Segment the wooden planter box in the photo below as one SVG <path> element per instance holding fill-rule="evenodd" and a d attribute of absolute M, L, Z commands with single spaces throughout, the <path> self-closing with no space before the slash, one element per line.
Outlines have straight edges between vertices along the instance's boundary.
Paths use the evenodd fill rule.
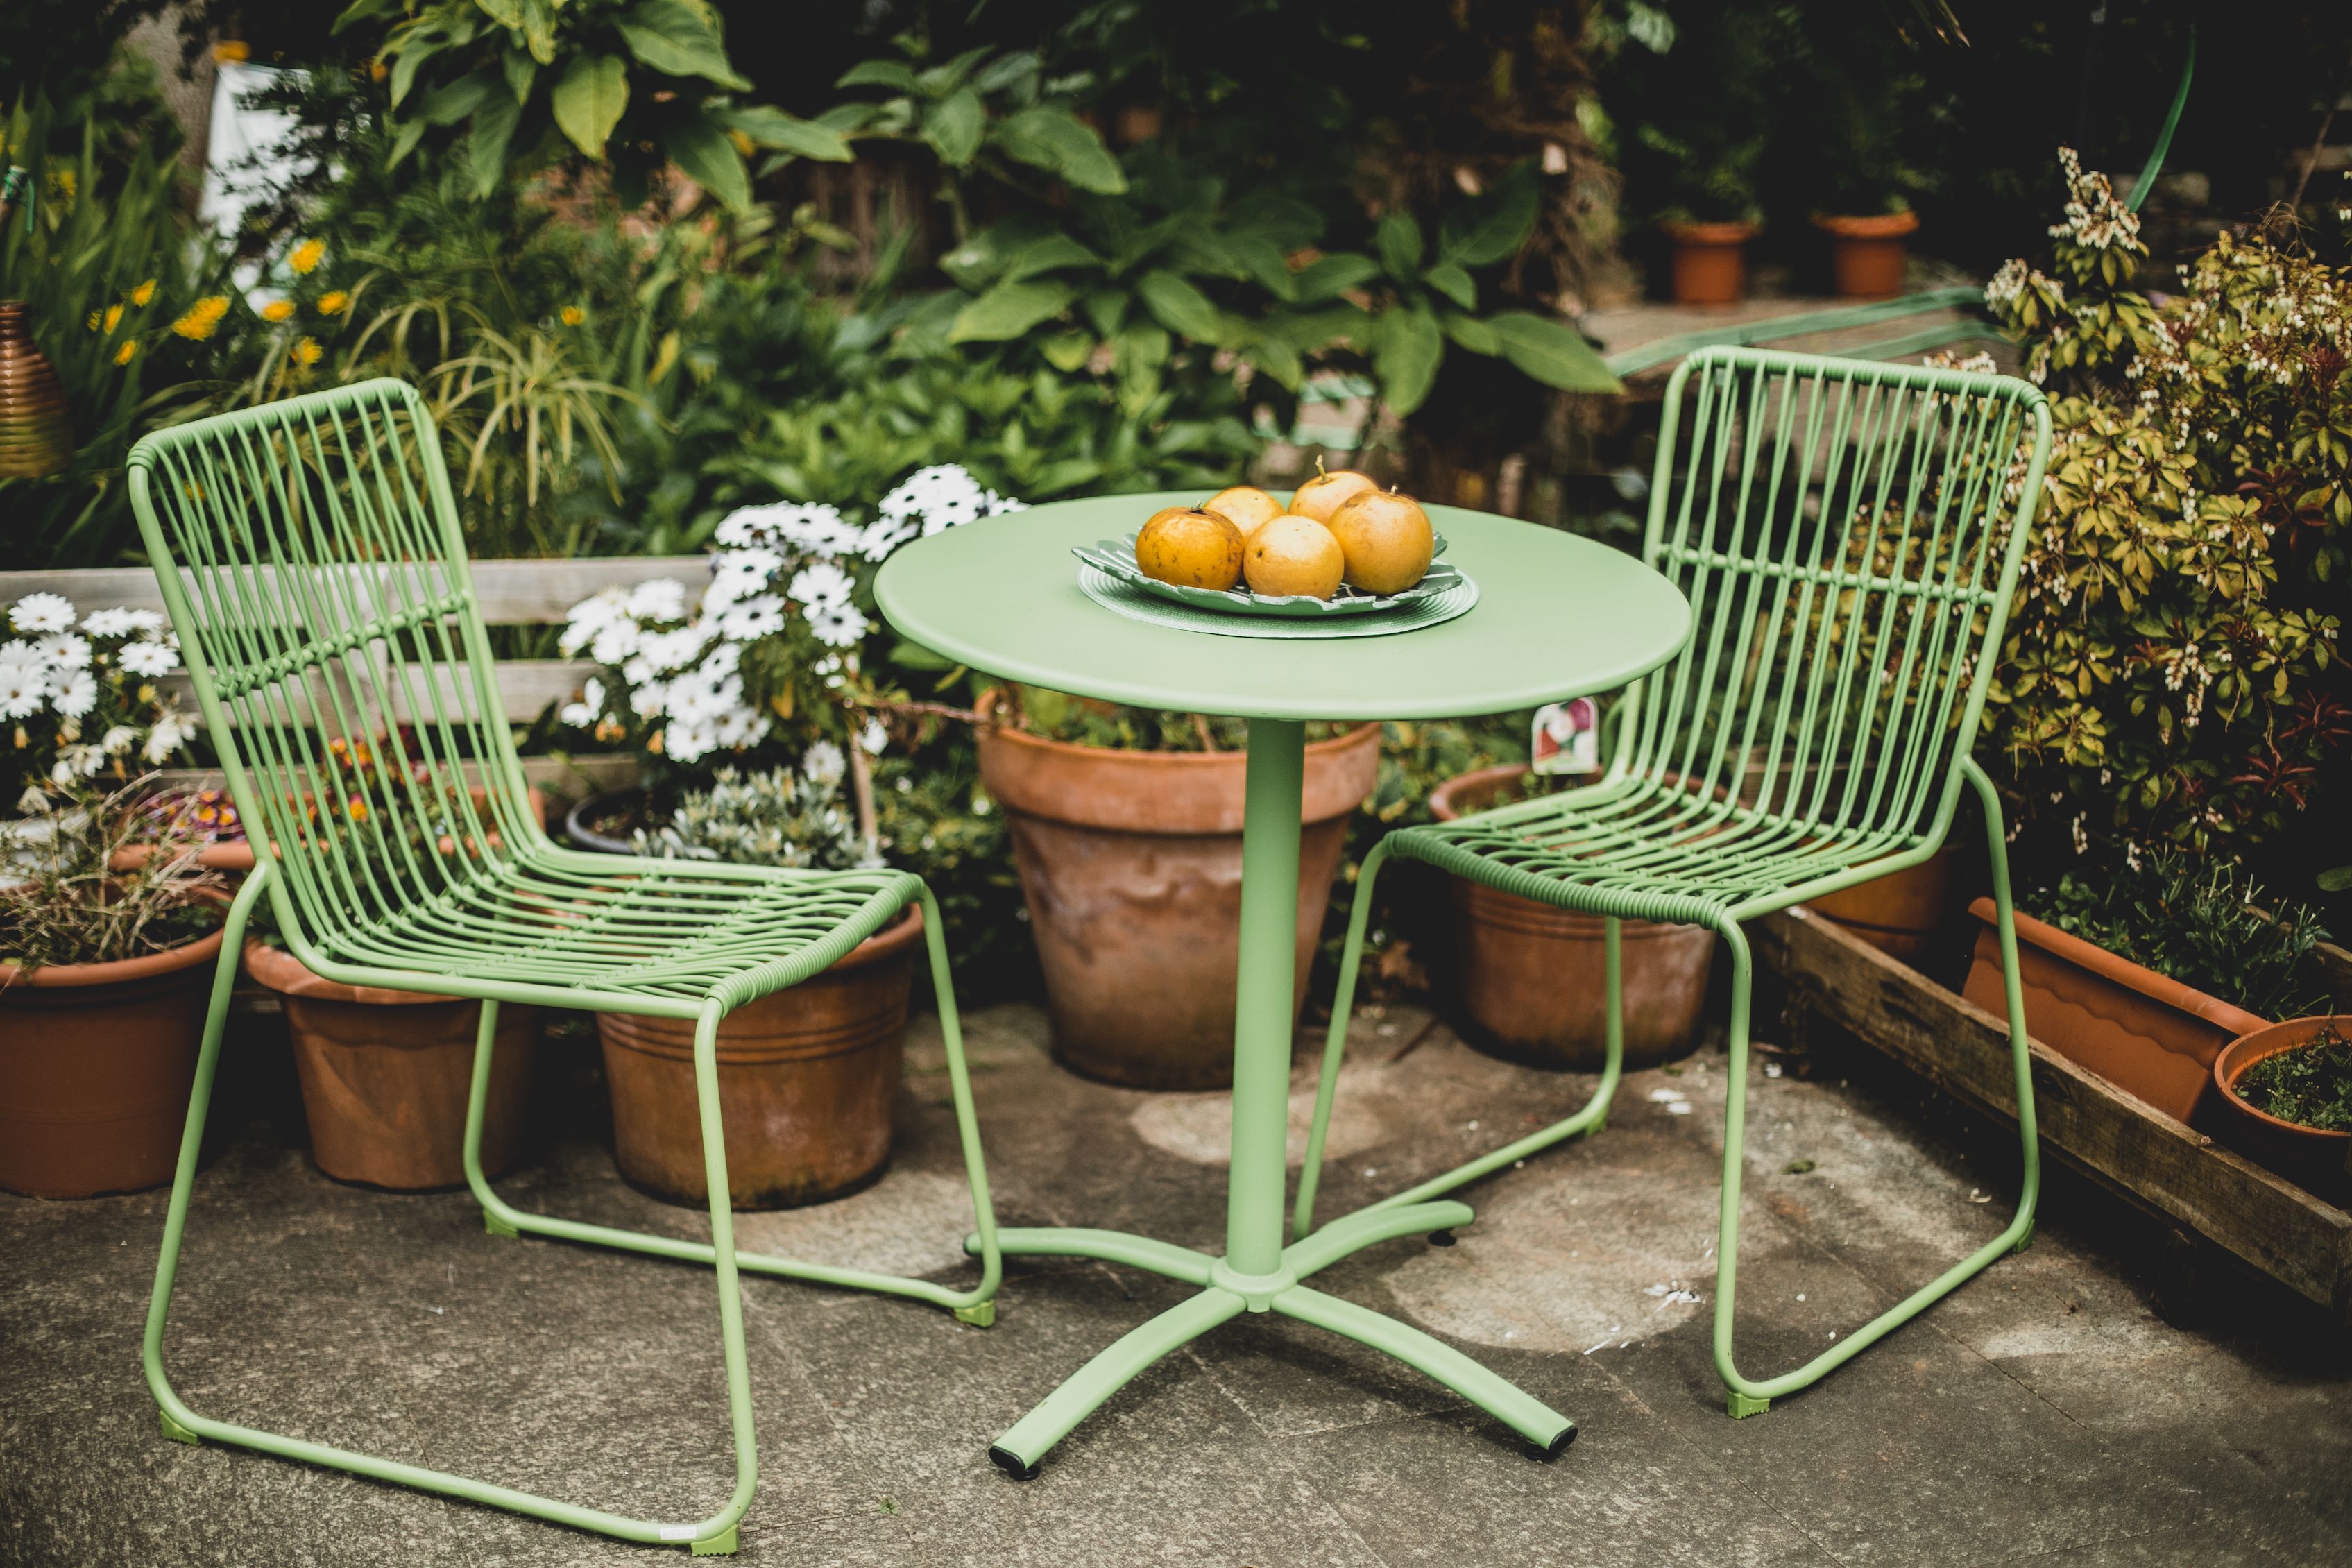
<path fill-rule="evenodd" d="M 2033 1089 L 2045 1152 L 2173 1226 L 2206 1237 L 2352 1324 L 2352 1216 L 2036 1042 L 2032 1045 Z M 1789 1023 L 1797 1028 L 1821 1025 L 1874 1047 L 1976 1109 L 2014 1121 L 2015 1110 L 2006 1023 L 1802 908 L 1767 917 L 1748 928 L 1757 962 L 1784 987 Z"/>

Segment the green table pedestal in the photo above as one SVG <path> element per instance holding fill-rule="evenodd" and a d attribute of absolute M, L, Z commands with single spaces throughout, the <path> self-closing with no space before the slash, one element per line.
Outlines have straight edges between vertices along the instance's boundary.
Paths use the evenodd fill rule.
<path fill-rule="evenodd" d="M 1411 1364 L 1494 1415 L 1549 1458 L 1565 1449 L 1575 1435 L 1574 1423 L 1453 1348 L 1406 1324 L 1307 1287 L 1305 1279 L 1361 1248 L 1402 1236 L 1440 1231 L 1469 1222 L 1473 1210 L 1453 1200 L 1370 1208 L 1335 1221 L 1289 1246 L 1283 1244 L 1305 725 L 1295 719 L 1254 719 L 1249 731 L 1226 1247 L 1221 1258 L 1140 1236 L 1086 1228 L 1013 1228 L 999 1232 L 1001 1248 L 1009 1255 L 1089 1257 L 1144 1269 L 1200 1286 L 1200 1293 L 1129 1332 L 1089 1362 L 998 1439 L 990 1458 L 1016 1478 L 1034 1478 L 1045 1455 L 1088 1415 L 1154 1362 L 1243 1311 L 1274 1311 L 1336 1331 Z"/>

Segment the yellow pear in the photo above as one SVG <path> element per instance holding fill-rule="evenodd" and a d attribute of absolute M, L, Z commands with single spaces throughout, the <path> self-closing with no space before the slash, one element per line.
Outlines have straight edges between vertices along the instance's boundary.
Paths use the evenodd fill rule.
<path fill-rule="evenodd" d="M 1221 590 L 1232 589 L 1242 576 L 1243 542 L 1239 530 L 1227 518 L 1203 510 L 1177 507 L 1156 511 L 1139 533 L 1134 547 L 1138 567 L 1146 576 L 1170 584 Z"/>
<path fill-rule="evenodd" d="M 1324 471 L 1318 458 L 1317 476 L 1300 486 L 1290 502 L 1289 511 L 1327 524 L 1339 506 L 1355 495 L 1378 489 L 1375 482 L 1368 476 L 1355 470 Z"/>
<path fill-rule="evenodd" d="M 1250 537 L 1244 554 L 1243 571 L 1252 593 L 1264 595 L 1306 595 L 1328 600 L 1341 583 L 1345 563 L 1341 550 L 1329 530 L 1313 519 L 1285 513 L 1265 522 Z"/>
<path fill-rule="evenodd" d="M 1366 490 L 1347 500 L 1334 513 L 1328 526 L 1344 553 L 1346 580 L 1358 588 L 1375 595 L 1397 594 L 1417 584 L 1428 570 L 1433 552 L 1433 530 L 1424 511 L 1415 500 L 1392 490 Z"/>
<path fill-rule="evenodd" d="M 1200 510 L 1225 517 L 1241 531 L 1245 540 L 1259 525 L 1284 511 L 1282 505 L 1265 490 L 1251 486 L 1234 486 L 1223 490 L 1202 504 Z"/>

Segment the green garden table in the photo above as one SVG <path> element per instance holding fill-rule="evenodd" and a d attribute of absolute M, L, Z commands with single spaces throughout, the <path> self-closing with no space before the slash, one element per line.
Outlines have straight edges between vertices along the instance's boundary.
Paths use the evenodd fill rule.
<path fill-rule="evenodd" d="M 1128 535 L 1159 508 L 1198 501 L 1190 492 L 1092 498 L 982 520 L 905 547 L 886 562 L 875 585 L 881 610 L 901 635 L 988 674 L 1118 703 L 1243 717 L 1249 721 L 1227 1231 L 1222 1258 L 1133 1234 L 1074 1227 L 1013 1228 L 998 1233 L 1005 1254 L 1093 1257 L 1198 1285 L 1201 1292 L 1119 1338 L 1002 1436 L 990 1458 L 1017 1478 L 1034 1477 L 1045 1454 L 1110 1395 L 1155 1361 L 1242 1311 L 1275 1311 L 1333 1331 L 1408 1363 L 1486 1409 L 1549 1457 L 1572 1440 L 1575 1424 L 1462 1353 L 1402 1322 L 1307 1287 L 1305 1278 L 1368 1245 L 1469 1223 L 1470 1208 L 1452 1199 L 1359 1211 L 1285 1246 L 1286 1151 L 1294 1017 L 1294 963 L 1306 721 L 1437 718 L 1508 710 L 1620 687 L 1668 660 L 1689 636 L 1691 609 L 1675 587 L 1627 553 L 1543 526 L 1451 508 L 1428 509 L 1454 562 L 1478 584 L 1478 603 L 1461 617 L 1392 636 L 1305 639 L 1216 635 L 1129 618 L 1084 594 L 1073 547 Z"/>

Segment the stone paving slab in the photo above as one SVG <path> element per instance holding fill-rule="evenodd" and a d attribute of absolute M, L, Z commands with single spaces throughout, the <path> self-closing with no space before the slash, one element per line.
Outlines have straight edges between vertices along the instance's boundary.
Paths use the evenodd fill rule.
<path fill-rule="evenodd" d="M 747 1279 L 746 1320 L 763 1467 L 740 1561 L 798 1566 L 1420 1565 L 2116 1565 L 2352 1562 L 2352 1352 L 2318 1313 L 2251 1273 L 2205 1266 L 2084 1184 L 2053 1181 L 2035 1243 L 1808 1393 L 1740 1423 L 1726 1417 L 1709 1352 L 1724 1058 L 1707 1049 L 1670 1068 L 1629 1075 L 1604 1135 L 1553 1151 L 1470 1192 L 1480 1218 L 1448 1249 L 1412 1237 L 1363 1251 L 1316 1282 L 1444 1337 L 1579 1420 L 1580 1442 L 1549 1466 L 1458 1397 L 1356 1344 L 1275 1316 L 1238 1319 L 1159 1365 L 1079 1428 L 1025 1486 L 986 1463 L 987 1442 L 1101 1346 L 1186 1293 L 1162 1279 L 1077 1258 L 1014 1262 L 987 1332 L 910 1303 Z M 167 1355 L 197 1409 L 620 1510 L 692 1517 L 717 1506 L 730 1475 L 712 1285 L 706 1270 L 569 1246 L 488 1237 L 464 1194 L 394 1196 L 333 1184 L 310 1165 L 274 1026 L 253 1018 L 231 1042 L 218 1149 L 201 1177 Z M 159 1192 L 70 1205 L 0 1197 L 0 1564 L 573 1564 L 681 1559 L 252 1454 L 163 1441 L 138 1373 L 139 1337 L 164 1202 Z M 2001 1228 L 2015 1191 L 2014 1143 L 1881 1063 L 1830 1059 L 1753 1082 L 1738 1356 L 1759 1375 L 1797 1363 Z M 1214 1249 L 1223 1226 L 1223 1096 L 1139 1094 L 1079 1081 L 1050 1063 L 1037 1010 L 1005 1005 L 971 1019 L 978 1094 L 1004 1224 L 1106 1224 Z M 1340 1214 L 1575 1109 L 1591 1082 L 1492 1062 L 1412 1008 L 1361 1015 L 1334 1131 L 1324 1214 Z M 884 1182 L 837 1205 L 738 1220 L 743 1246 L 954 1280 L 966 1208 L 935 1029 L 919 1023 L 901 1101 L 899 1158 Z M 502 1188 L 519 1206 L 693 1237 L 702 1217 L 631 1190 L 612 1167 L 592 1036 L 551 1038 L 538 1089 L 549 1134 Z M 1312 1080 L 1301 1070 L 1293 1119 L 1301 1136 Z"/>

